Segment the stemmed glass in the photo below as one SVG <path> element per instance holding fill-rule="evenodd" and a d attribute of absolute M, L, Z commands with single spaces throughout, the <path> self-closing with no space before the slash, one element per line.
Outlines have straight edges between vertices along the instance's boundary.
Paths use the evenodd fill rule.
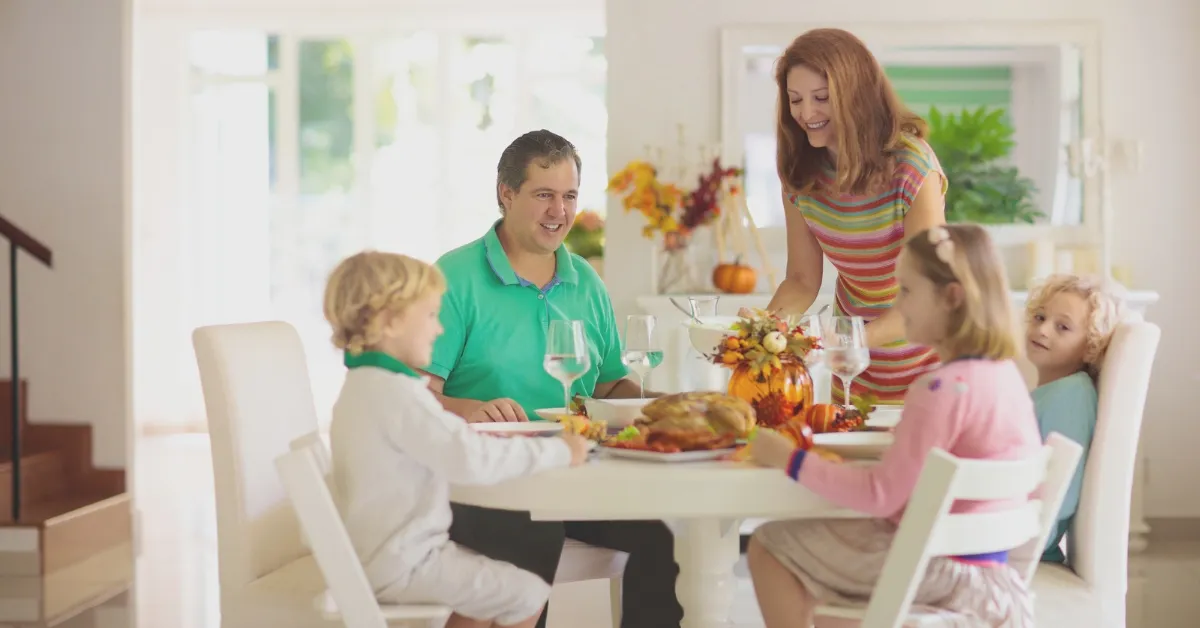
<path fill-rule="evenodd" d="M 625 338 L 625 347 L 621 358 L 627 368 L 639 376 L 640 397 L 644 399 L 644 381 L 647 374 L 663 362 L 663 351 L 659 345 L 655 334 L 656 317 L 648 315 L 631 315 L 627 318 Z"/>
<path fill-rule="evenodd" d="M 824 329 L 823 340 L 823 350 L 825 363 L 833 374 L 837 375 L 843 384 L 844 392 L 844 405 L 849 407 L 851 403 L 850 389 L 852 380 L 870 366 L 870 354 L 866 344 L 863 318 L 855 316 L 849 317 L 841 316 L 832 318 L 829 325 Z"/>
<path fill-rule="evenodd" d="M 571 403 L 570 389 L 573 382 L 586 373 L 591 366 L 585 338 L 583 322 L 578 320 L 551 320 L 547 332 L 544 366 L 545 371 L 564 385 L 564 408 L 569 408 Z"/>
<path fill-rule="evenodd" d="M 693 321 L 703 322 L 717 315 L 717 307 L 719 299 L 719 295 L 689 296 L 688 299 Z"/>

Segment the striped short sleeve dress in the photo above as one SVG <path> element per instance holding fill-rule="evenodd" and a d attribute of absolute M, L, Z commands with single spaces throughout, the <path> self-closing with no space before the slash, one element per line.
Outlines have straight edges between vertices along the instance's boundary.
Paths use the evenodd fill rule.
<path fill-rule="evenodd" d="M 818 191 L 832 184 L 834 172 L 830 169 L 821 175 L 814 196 L 792 195 L 789 199 L 792 206 L 801 212 L 826 256 L 838 271 L 835 292 L 835 315 L 862 316 L 868 324 L 881 315 L 892 305 L 898 292 L 895 267 L 904 239 L 904 218 L 922 184 L 931 173 L 941 173 L 942 169 L 933 151 L 924 140 L 905 135 L 892 184 L 881 193 L 826 195 Z M 882 404 L 901 404 L 909 385 L 922 373 L 938 364 L 936 353 L 931 349 L 901 340 L 871 351 L 871 367 L 853 381 L 851 395 L 871 394 Z M 840 386 L 834 386 L 835 400 L 842 397 Z M 941 175 L 942 194 L 947 190 L 947 180 Z"/>

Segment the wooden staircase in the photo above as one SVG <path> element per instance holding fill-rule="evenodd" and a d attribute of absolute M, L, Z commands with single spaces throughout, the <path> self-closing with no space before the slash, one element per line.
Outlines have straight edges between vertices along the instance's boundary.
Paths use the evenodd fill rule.
<path fill-rule="evenodd" d="M 30 384 L 19 378 L 16 267 L 18 250 L 25 250 L 37 260 L 50 267 L 51 250 L 0 216 L 0 234 L 10 242 L 11 372 L 15 377 L 0 381 L 0 627 L 12 622 L 58 623 L 90 605 L 101 603 L 128 588 L 132 579 L 134 556 L 133 513 L 124 469 L 97 469 L 92 462 L 92 425 L 84 423 L 30 423 L 28 415 Z"/>
<path fill-rule="evenodd" d="M 87 424 L 31 424 L 28 420 L 28 382 L 22 380 L 20 429 L 23 439 L 21 455 L 21 519 L 14 523 L 7 507 L 0 515 L 0 526 L 32 526 L 39 525 L 90 505 L 124 495 L 126 490 L 124 469 L 97 469 L 92 464 L 92 426 Z M 0 504 L 11 505 L 13 463 L 11 446 L 0 442 Z M 11 433 L 11 380 L 0 380 L 0 433 Z M 0 564 L 0 575 L 6 570 Z"/>

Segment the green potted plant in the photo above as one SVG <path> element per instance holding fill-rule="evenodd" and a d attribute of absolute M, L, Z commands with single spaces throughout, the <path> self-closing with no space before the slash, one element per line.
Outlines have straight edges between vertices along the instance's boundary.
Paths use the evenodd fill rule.
<path fill-rule="evenodd" d="M 943 113 L 935 107 L 930 108 L 928 119 L 930 129 L 928 142 L 937 155 L 950 185 L 946 197 L 947 221 L 991 224 L 1032 223 L 1043 215 L 1034 202 L 1033 197 L 1037 190 L 1032 180 L 1022 175 L 1017 168 L 1002 161 L 1009 156 L 1015 144 L 1013 137 L 1014 131 L 1004 118 L 1005 110 L 982 107 L 972 110 L 965 109 L 958 113 Z"/>
<path fill-rule="evenodd" d="M 578 213 L 572 226 L 565 239 L 564 244 L 568 250 L 588 260 L 599 273 L 601 269 L 600 262 L 604 253 L 605 238 L 604 233 L 605 221 L 599 214 L 591 210 L 585 210 Z"/>

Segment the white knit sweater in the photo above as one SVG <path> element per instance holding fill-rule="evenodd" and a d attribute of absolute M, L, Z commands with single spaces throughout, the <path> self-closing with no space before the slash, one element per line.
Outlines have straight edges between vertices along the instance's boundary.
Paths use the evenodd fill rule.
<path fill-rule="evenodd" d="M 536 472 L 570 465 L 570 450 L 560 438 L 499 438 L 478 434 L 461 418 L 444 410 L 424 380 L 371 366 L 349 369 L 341 394 L 334 406 L 331 426 L 332 472 L 339 511 L 373 589 L 378 591 L 402 579 L 434 549 L 447 542 L 451 518 L 449 484 L 489 484 Z"/>

